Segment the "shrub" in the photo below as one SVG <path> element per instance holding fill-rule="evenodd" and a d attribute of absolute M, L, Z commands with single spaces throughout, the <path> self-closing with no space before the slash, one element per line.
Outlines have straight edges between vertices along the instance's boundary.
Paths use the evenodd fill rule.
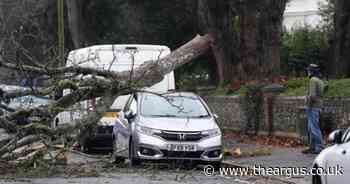
<path fill-rule="evenodd" d="M 282 70 L 283 74 L 287 74 L 290 76 L 299 77 L 305 75 L 305 69 L 310 63 L 314 63 L 320 65 L 321 69 L 325 67 L 328 55 L 328 47 L 329 49 L 327 34 L 321 30 L 312 28 L 307 26 L 301 27 L 295 29 L 290 32 L 284 32 L 282 42 L 281 54 L 281 58 Z"/>

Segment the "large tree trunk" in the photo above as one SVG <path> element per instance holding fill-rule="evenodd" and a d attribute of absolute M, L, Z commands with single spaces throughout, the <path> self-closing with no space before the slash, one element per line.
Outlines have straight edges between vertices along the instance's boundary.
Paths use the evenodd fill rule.
<path fill-rule="evenodd" d="M 87 42 L 86 31 L 84 27 L 85 20 L 83 16 L 83 6 L 82 8 L 84 2 L 81 0 L 65 0 L 66 4 L 68 17 L 69 31 L 70 29 L 71 38 L 75 49 L 76 48 L 80 48 L 84 46 Z"/>
<path fill-rule="evenodd" d="M 279 75 L 280 69 L 280 53 L 282 30 L 283 20 L 283 16 L 286 5 L 288 0 L 266 0 L 263 5 L 260 11 L 261 15 L 259 19 L 259 23 L 261 46 L 261 63 L 263 70 L 262 72 L 264 77 L 273 77 Z"/>
<path fill-rule="evenodd" d="M 4 26 L 4 20 L 3 7 L 3 3 L 4 2 L 0 1 L 0 34 L 3 34 Z M 2 58 L 2 54 L 4 42 L 4 39 L 2 38 L 0 38 L 0 61 Z"/>
<path fill-rule="evenodd" d="M 242 8 L 240 28 L 241 28 L 240 36 L 241 40 L 240 45 L 240 55 L 241 53 L 240 60 L 241 58 L 240 67 L 240 79 L 247 80 L 257 79 L 261 78 L 261 69 L 259 65 L 258 58 L 257 53 L 258 55 L 258 20 L 257 22 L 258 7 L 257 5 L 258 3 L 252 0 L 246 0 L 243 4 Z"/>
<path fill-rule="evenodd" d="M 335 32 L 334 47 L 333 45 L 334 51 L 334 72 L 335 76 L 340 77 L 349 77 L 350 75 L 350 60 L 349 62 L 350 55 L 350 51 L 349 53 L 350 47 L 350 1 L 346 0 L 337 0 L 339 1 L 335 1 Z"/>
<path fill-rule="evenodd" d="M 212 47 L 212 51 L 216 64 L 218 78 L 220 83 L 222 83 L 226 80 L 232 80 L 233 76 L 234 62 L 234 42 L 235 34 L 233 25 L 234 19 L 234 15 L 232 9 L 232 3 L 227 1 L 221 0 L 216 1 L 206 0 L 198 0 L 198 14 L 200 26 L 202 30 L 207 33 L 211 33 L 215 39 L 215 43 L 213 43 Z"/>
<path fill-rule="evenodd" d="M 198 5 L 198 10 L 200 26 L 205 32 L 210 32 L 215 38 L 215 42 L 212 47 L 212 51 L 216 62 L 219 81 L 222 82 L 226 80 L 231 81 L 235 79 L 246 80 L 250 80 L 261 79 L 265 77 L 272 77 L 279 74 L 280 66 L 280 52 L 282 28 L 283 15 L 287 0 L 268 0 L 260 1 L 254 0 L 234 1 L 225 1 L 221 0 L 217 1 L 203 0 L 199 0 Z"/>

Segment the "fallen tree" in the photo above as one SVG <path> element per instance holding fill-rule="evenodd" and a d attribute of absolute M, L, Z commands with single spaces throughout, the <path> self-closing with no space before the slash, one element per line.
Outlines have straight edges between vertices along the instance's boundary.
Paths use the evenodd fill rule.
<path fill-rule="evenodd" d="M 104 112 L 111 106 L 115 98 L 119 95 L 132 93 L 144 87 L 148 87 L 161 81 L 164 75 L 171 72 L 207 52 L 211 47 L 214 42 L 213 37 L 209 34 L 202 36 L 197 35 L 196 37 L 167 56 L 161 59 L 148 61 L 131 71 L 117 72 L 101 70 L 76 66 L 56 68 L 49 68 L 45 66 L 38 66 L 18 65 L 0 59 L 0 66 L 8 69 L 34 73 L 47 76 L 49 80 L 55 81 L 52 85 L 42 89 L 30 89 L 23 91 L 2 92 L 1 99 L 6 100 L 27 95 L 44 96 L 59 90 L 72 89 L 71 93 L 67 94 L 47 105 L 26 109 L 15 109 L 15 112 L 8 111 L 8 108 L 1 106 L 3 110 L 8 112 L 0 116 L 0 128 L 5 130 L 9 136 L 0 140 L 0 160 L 12 161 L 16 160 L 20 157 L 28 158 L 28 155 L 33 157 L 37 154 L 45 152 L 47 153 L 50 148 L 55 148 L 54 144 L 62 144 L 62 134 L 66 134 L 75 130 L 90 126 L 96 123 Z M 54 129 L 51 128 L 51 123 L 56 115 L 77 103 L 83 101 L 95 98 L 101 98 L 97 109 L 82 120 L 71 125 Z M 37 119 L 29 124 L 24 126 L 18 125 L 17 119 L 37 117 Z M 82 77 L 78 80 L 73 77 L 68 79 L 58 80 L 63 78 L 68 74 L 75 76 L 90 76 L 88 77 Z M 37 146 L 38 149 L 18 149 L 32 144 L 44 146 Z"/>

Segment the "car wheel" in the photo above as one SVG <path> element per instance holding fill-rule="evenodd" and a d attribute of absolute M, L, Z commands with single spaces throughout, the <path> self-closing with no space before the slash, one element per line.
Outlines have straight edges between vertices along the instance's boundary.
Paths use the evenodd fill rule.
<path fill-rule="evenodd" d="M 321 177 L 322 176 L 317 175 L 316 176 L 312 176 L 312 184 L 322 184 Z"/>
<path fill-rule="evenodd" d="M 83 145 L 82 143 L 81 150 L 83 153 L 88 153 L 86 154 L 90 153 L 90 148 L 89 147 L 85 142 Z"/>
<path fill-rule="evenodd" d="M 321 177 L 320 175 L 313 175 L 312 178 L 312 184 L 322 184 Z M 315 164 L 313 167 L 315 169 L 319 168 L 317 167 L 319 166 Z"/>
<path fill-rule="evenodd" d="M 135 147 L 133 142 L 131 138 L 129 146 L 129 155 L 130 165 L 133 166 L 137 166 L 141 164 L 141 160 L 137 158 L 136 159 Z"/>
<path fill-rule="evenodd" d="M 312 184 L 322 184 L 321 177 L 318 175 L 316 175 L 312 177 Z"/>

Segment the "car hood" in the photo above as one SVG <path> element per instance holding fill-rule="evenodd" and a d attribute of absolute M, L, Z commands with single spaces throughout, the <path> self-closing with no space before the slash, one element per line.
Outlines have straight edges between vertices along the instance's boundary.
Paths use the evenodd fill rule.
<path fill-rule="evenodd" d="M 322 150 L 320 154 L 316 156 L 315 161 L 314 159 L 313 165 L 317 164 L 320 167 L 326 168 L 327 166 L 327 156 L 332 152 L 334 152 L 337 146 L 338 145 L 333 145 L 329 147 L 324 149 L 325 150 Z"/>
<path fill-rule="evenodd" d="M 158 117 L 140 117 L 139 125 L 155 129 L 165 130 L 170 131 L 200 131 L 213 129 L 218 128 L 218 126 L 213 118 L 172 118 L 166 117 L 168 118 Z"/>

